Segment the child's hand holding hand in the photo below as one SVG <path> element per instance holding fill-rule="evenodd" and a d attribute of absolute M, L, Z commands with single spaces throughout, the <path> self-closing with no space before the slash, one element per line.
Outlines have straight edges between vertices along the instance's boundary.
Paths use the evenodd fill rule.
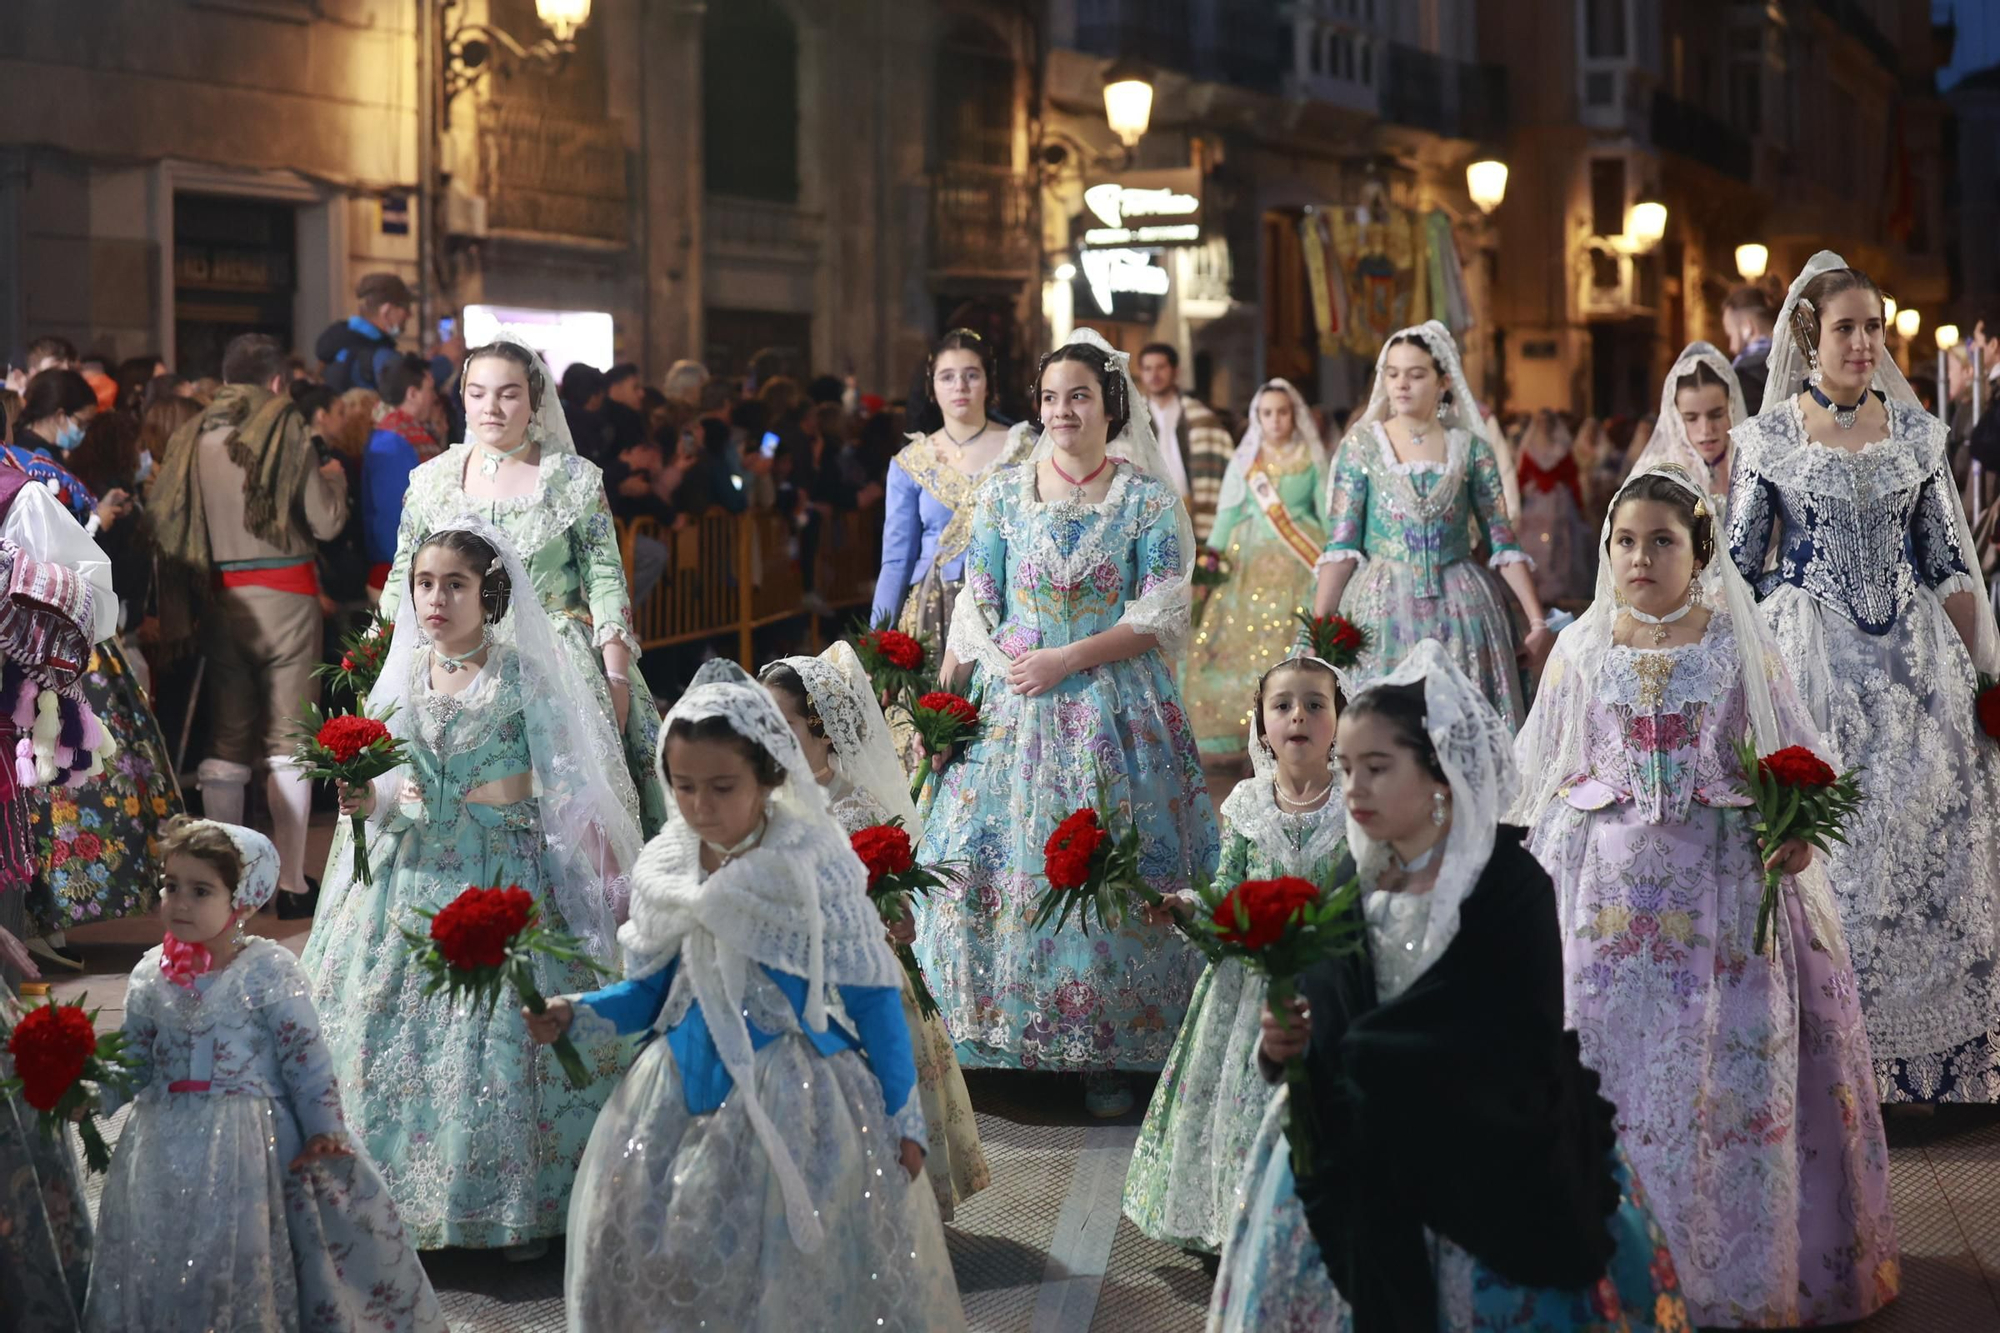
<path fill-rule="evenodd" d="M 323 1133 L 313 1136 L 307 1141 L 302 1150 L 292 1161 L 289 1169 L 295 1172 L 302 1171 L 315 1161 L 353 1156 L 353 1149 L 341 1134 Z"/>
<path fill-rule="evenodd" d="M 533 1014 L 524 1005 L 521 1011 L 531 1037 L 537 1044 L 550 1045 L 565 1034 L 573 1022 L 574 1010 L 572 1002 L 568 998 L 556 997 L 546 1001 L 545 1012 L 539 1015 Z"/>
<path fill-rule="evenodd" d="M 913 1181 L 922 1173 L 925 1157 L 925 1152 L 922 1146 L 914 1140 L 905 1138 L 901 1140 L 899 1157 L 900 1163 Z"/>

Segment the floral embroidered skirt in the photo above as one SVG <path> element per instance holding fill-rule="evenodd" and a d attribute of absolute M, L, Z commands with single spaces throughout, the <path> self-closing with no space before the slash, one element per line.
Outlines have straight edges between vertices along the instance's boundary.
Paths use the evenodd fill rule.
<path fill-rule="evenodd" d="M 1439 595 L 1422 595 L 1414 567 L 1399 561 L 1375 557 L 1352 576 L 1342 596 L 1339 612 L 1367 632 L 1369 646 L 1356 664 L 1357 675 L 1364 680 L 1392 671 L 1425 638 L 1437 639 L 1512 729 L 1518 730 L 1526 716 L 1527 687 L 1516 652 L 1514 629 L 1498 579 L 1489 570 L 1469 559 L 1446 565 L 1440 575 Z"/>
<path fill-rule="evenodd" d="M 975 1115 L 949 1033 L 939 1017 L 924 1018 L 919 1010 L 910 980 L 905 976 L 902 986 L 903 1013 L 909 1028 L 917 1075 L 917 1091 L 929 1134 L 924 1170 L 937 1199 L 940 1216 L 946 1223 L 953 1219 L 956 1204 L 990 1185 L 990 1173 L 979 1137 Z"/>
<path fill-rule="evenodd" d="M 1256 679 L 1287 657 L 1299 633 L 1298 612 L 1310 610 L 1316 578 L 1259 514 L 1239 523 L 1227 554 L 1232 569 L 1229 580 L 1210 590 L 1201 623 L 1192 636 L 1182 680 L 1187 710 L 1204 759 L 1242 758 L 1245 753 Z M 1301 522 L 1301 527 L 1317 546 L 1320 534 L 1316 524 Z"/>

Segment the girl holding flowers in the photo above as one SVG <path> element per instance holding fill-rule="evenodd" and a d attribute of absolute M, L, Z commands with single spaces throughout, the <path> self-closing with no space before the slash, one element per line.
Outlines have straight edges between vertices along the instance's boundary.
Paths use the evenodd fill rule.
<path fill-rule="evenodd" d="M 1702 1326 L 1764 1328 L 1863 1320 L 1898 1290 L 1898 1251 L 1890 1210 L 1888 1158 L 1854 972 L 1824 870 L 1799 838 L 1768 846 L 1759 838 L 1737 747 L 1747 736 L 1760 756 L 1794 746 L 1831 782 L 1827 753 L 1744 582 L 1716 543 L 1716 523 L 1705 488 L 1679 465 L 1657 464 L 1624 484 L 1606 517 L 1596 597 L 1589 611 L 1561 635 L 1517 748 L 1520 770 L 1534 778 L 1514 811 L 1555 883 L 1563 945 L 1565 1014 L 1618 1111 L 1620 1133 L 1669 1238 L 1694 1320 Z M 1773 949 L 1754 943 L 1767 866 L 1782 871 Z M 1660 413 L 1660 435 L 1683 429 L 1670 397 Z"/>
<path fill-rule="evenodd" d="M 855 651 L 842 640 L 818 657 L 790 657 L 768 664 L 759 675 L 785 717 L 813 775 L 825 791 L 834 818 L 850 838 L 862 830 L 897 821 L 907 846 L 921 840 L 921 822 L 907 791 L 885 719 Z M 925 1165 L 943 1220 L 950 1221 L 957 1202 L 985 1187 L 990 1179 L 972 1107 L 950 1037 L 939 1015 L 923 1015 L 907 971 L 902 986 L 902 1007 L 912 1040 L 920 1100 L 929 1134 Z M 907 945 L 915 936 L 911 905 L 905 903 L 902 917 L 889 928 L 891 943 Z"/>
<path fill-rule="evenodd" d="M 1439 643 L 1422 641 L 1395 672 L 1355 694 L 1340 717 L 1336 750 L 1361 897 L 1353 907 L 1368 946 L 1307 967 L 1285 1023 L 1265 1016 L 1257 1058 L 1274 1083 L 1286 1061 L 1302 1056 L 1312 1097 L 1301 1108 L 1280 1088 L 1253 1145 L 1210 1306 L 1210 1329 L 1376 1333 L 1380 1330 L 1575 1330 L 1680 1333 L 1690 1328 L 1667 1245 L 1618 1149 L 1611 1107 L 1564 1029 L 1553 891 L 1516 829 L 1498 822 L 1518 787 L 1509 727 Z M 1295 1176 L 1284 1130 L 1288 1114 L 1309 1117 L 1310 1171 Z"/>
<path fill-rule="evenodd" d="M 1272 1092 L 1257 1071 L 1254 1055 L 1267 1002 L 1265 982 L 1240 960 L 1224 959 L 1203 971 L 1139 1134 L 1125 1188 L 1124 1211 L 1148 1236 L 1207 1253 L 1219 1253 L 1237 1206 L 1237 1186 Z M 1247 881 L 1296 876 L 1329 891 L 1337 887 L 1345 854 L 1346 821 L 1333 793 L 1332 753 L 1338 680 L 1334 668 L 1317 658 L 1297 656 L 1272 667 L 1257 683 L 1248 733 L 1254 775 L 1240 782 L 1221 805 L 1223 844 L 1215 886 L 1225 890 Z M 1179 910 L 1196 910 L 1190 896 L 1166 899 Z"/>
<path fill-rule="evenodd" d="M 643 1031 L 651 1036 L 596 1123 L 571 1202 L 565 1285 L 569 1326 L 581 1333 L 684 1330 L 881 1329 L 945 1333 L 965 1327 L 931 1189 L 920 1187 L 926 1132 L 900 994 L 903 972 L 866 890 L 866 874 L 774 699 L 733 662 L 706 663 L 665 720 L 662 765 L 677 811 L 638 861 L 630 920 L 620 933 L 628 979 L 587 995 L 560 997 L 527 1023 L 536 1039 Z M 830 992 L 837 992 L 845 1020 L 829 1014 Z"/>
<path fill-rule="evenodd" d="M 130 976 L 123 1027 L 127 1050 L 137 1061 L 133 1107 L 116 1146 L 105 1183 L 84 1326 L 93 1333 L 143 1333 L 222 1328 L 299 1330 L 375 1328 L 410 1333 L 444 1333 L 445 1321 L 396 1208 L 367 1151 L 345 1125 L 340 1089 L 303 973 L 286 947 L 243 934 L 242 924 L 271 898 L 278 880 L 278 854 L 268 839 L 248 829 L 206 821 L 176 821 L 165 841 L 161 910 L 168 928 L 163 944 L 147 952 Z M 117 1109 L 118 1093 L 107 1087 L 98 1094 L 106 1112 Z"/>
<path fill-rule="evenodd" d="M 643 842 L 620 741 L 531 590 L 520 557 L 503 533 L 477 518 L 442 525 L 416 543 L 389 656 L 367 703 L 400 738 L 407 762 L 364 788 L 343 788 L 342 812 L 366 814 L 373 888 L 358 885 L 338 841 L 328 867 L 325 895 L 304 956 L 356 1132 L 376 1156 L 418 1247 L 506 1248 L 511 1258 L 533 1258 L 561 1231 L 576 1166 L 623 1054 L 615 1042 L 581 1046 L 582 1061 L 605 1078 L 574 1089 L 556 1060 L 535 1051 L 513 1004 L 490 1011 L 425 992 L 431 976 L 404 933 L 427 934 L 419 911 L 438 912 L 468 888 L 518 887 L 536 900 L 548 928 L 583 942 L 576 962 L 536 953 L 531 978 L 543 996 L 578 989 L 614 957 L 614 912 Z"/>
<path fill-rule="evenodd" d="M 931 785 L 920 862 L 964 862 L 969 870 L 921 910 L 916 948 L 965 1064 L 1085 1072 L 1087 1105 L 1096 1115 L 1119 1116 L 1133 1104 L 1124 1070 L 1157 1070 L 1166 1057 L 1200 967 L 1200 956 L 1167 931 L 1136 922 L 1096 936 L 1058 932 L 1035 920 L 1047 838 L 1065 814 L 1090 805 L 1140 834 L 1139 872 L 1157 892 L 1171 893 L 1213 870 L 1219 840 L 1196 745 L 1170 666 L 1188 639 L 1193 545 L 1188 513 L 1163 476 L 1148 414 L 1121 356 L 1087 329 L 1042 360 L 1036 397 L 1042 434 L 1026 462 L 997 469 L 980 489 L 944 673 L 946 688 L 979 700 L 979 732 L 960 754 L 930 756 L 943 779 Z"/>

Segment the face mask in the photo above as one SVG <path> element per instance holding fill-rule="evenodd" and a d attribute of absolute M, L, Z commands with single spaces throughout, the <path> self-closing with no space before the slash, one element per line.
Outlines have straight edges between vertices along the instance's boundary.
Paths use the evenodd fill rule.
<path fill-rule="evenodd" d="M 149 450 L 141 450 L 139 457 L 135 480 L 139 483 L 144 483 L 151 477 L 154 466 L 153 456 Z"/>
<path fill-rule="evenodd" d="M 55 442 L 57 449 L 65 453 L 73 450 L 81 443 L 84 436 L 84 427 L 71 419 L 60 431 Z"/>

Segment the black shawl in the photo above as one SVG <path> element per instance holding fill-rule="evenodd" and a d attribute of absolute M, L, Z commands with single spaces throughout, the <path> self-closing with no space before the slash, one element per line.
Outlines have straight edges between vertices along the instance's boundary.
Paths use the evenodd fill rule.
<path fill-rule="evenodd" d="M 1356 1333 L 1429 1333 L 1437 1327 L 1436 1292 L 1424 1228 L 1456 1242 L 1492 1272 L 1526 1287 L 1587 1288 L 1605 1272 L 1614 1247 L 1607 1224 L 1621 1194 L 1613 1173 L 1614 1107 L 1598 1094 L 1599 1078 L 1580 1063 L 1577 1037 L 1563 1027 L 1561 952 L 1552 881 L 1522 845 L 1523 830 L 1502 825 L 1490 861 L 1462 906 L 1460 931 L 1436 962 L 1398 998 L 1378 1003 L 1372 960 L 1362 952 L 1317 965 L 1300 979 L 1312 1017 L 1311 1071 L 1317 1151 L 1313 1173 L 1297 1190 L 1331 1278 L 1353 1310 Z"/>

